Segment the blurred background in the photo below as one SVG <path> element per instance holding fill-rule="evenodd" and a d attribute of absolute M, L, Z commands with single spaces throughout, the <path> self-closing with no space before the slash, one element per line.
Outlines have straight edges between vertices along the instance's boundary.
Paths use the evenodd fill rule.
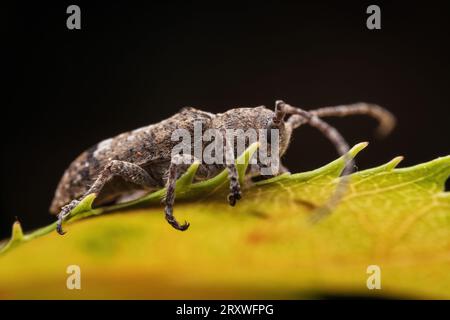
<path fill-rule="evenodd" d="M 65 169 L 79 153 L 103 139 L 167 118 L 184 106 L 192 106 L 213 112 L 222 112 L 230 108 L 264 105 L 272 108 L 275 100 L 280 99 L 305 109 L 362 101 L 378 103 L 392 111 L 398 117 L 398 128 L 385 140 L 373 139 L 374 120 L 363 117 L 330 120 L 352 144 L 370 140 L 370 146 L 358 156 L 356 164 L 361 169 L 381 164 L 398 155 L 405 155 L 403 166 L 416 164 L 450 153 L 448 122 L 450 113 L 449 10 L 440 3 L 421 5 L 404 2 L 380 2 L 382 30 L 366 29 L 366 7 L 373 3 L 328 3 L 316 1 L 305 4 L 250 3 L 246 4 L 217 3 L 165 4 L 141 5 L 124 2 L 98 4 L 60 1 L 51 5 L 40 1 L 33 4 L 24 4 L 5 9 L 3 17 L 7 53 L 6 70 L 10 71 L 6 103 L 2 104 L 2 140 L 0 210 L 0 239 L 9 236 L 11 225 L 17 215 L 26 231 L 55 221 L 47 211 L 56 186 Z M 313 169 L 337 158 L 334 147 L 315 130 L 305 126 L 297 131 L 284 161 L 292 172 Z M 81 7 L 81 30 L 68 30 L 66 8 L 73 3 Z"/>

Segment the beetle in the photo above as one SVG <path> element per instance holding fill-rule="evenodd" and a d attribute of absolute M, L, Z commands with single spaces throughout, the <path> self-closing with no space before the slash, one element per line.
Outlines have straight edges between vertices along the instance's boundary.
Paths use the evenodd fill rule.
<path fill-rule="evenodd" d="M 394 128 L 396 121 L 392 113 L 376 104 L 363 103 L 326 107 L 308 111 L 288 104 L 281 100 L 276 100 L 274 110 L 262 106 L 250 108 L 235 108 L 222 113 L 215 114 L 189 107 L 183 109 L 171 117 L 158 123 L 149 125 L 102 141 L 85 151 L 74 160 L 64 173 L 58 185 L 49 212 L 58 215 L 57 232 L 63 235 L 62 223 L 82 199 L 91 194 L 96 194 L 94 205 L 122 202 L 159 188 L 166 187 L 165 208 L 165 218 L 172 227 L 181 231 L 188 229 L 189 223 L 180 224 L 175 218 L 173 213 L 176 180 L 188 168 L 188 164 L 173 160 L 171 151 L 177 142 L 170 138 L 175 129 L 184 129 L 192 133 L 196 122 L 201 122 L 203 130 L 210 128 L 221 130 L 240 128 L 244 130 L 251 129 L 271 130 L 276 128 L 279 133 L 279 157 L 286 153 L 293 130 L 304 124 L 308 124 L 316 128 L 331 141 L 340 155 L 345 155 L 349 149 L 347 142 L 337 130 L 321 118 L 332 116 L 342 117 L 359 114 L 371 116 L 380 122 L 377 130 L 380 135 L 387 135 Z M 229 204 L 233 206 L 242 197 L 235 161 L 222 164 L 212 164 L 200 163 L 195 179 L 200 180 L 211 178 L 226 168 L 228 172 L 230 192 L 228 198 Z M 237 151 L 230 143 L 224 143 L 224 154 L 235 156 Z M 279 173 L 286 171 L 283 166 Z M 347 164 L 352 160 L 346 158 Z"/>

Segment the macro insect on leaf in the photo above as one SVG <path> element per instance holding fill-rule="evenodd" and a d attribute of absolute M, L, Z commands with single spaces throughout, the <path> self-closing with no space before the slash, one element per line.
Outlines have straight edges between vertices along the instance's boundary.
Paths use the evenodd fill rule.
<path fill-rule="evenodd" d="M 276 131 L 278 135 L 277 161 L 287 150 L 293 130 L 304 124 L 308 124 L 316 128 L 332 142 L 339 154 L 345 156 L 350 147 L 338 131 L 320 118 L 334 116 L 342 117 L 350 115 L 361 114 L 372 116 L 379 121 L 378 134 L 387 135 L 395 125 L 395 118 L 390 112 L 377 105 L 364 103 L 320 108 L 308 111 L 290 105 L 278 100 L 273 111 L 263 106 L 252 108 L 236 108 L 223 113 L 215 114 L 191 108 L 185 108 L 171 117 L 158 123 L 127 132 L 101 142 L 88 149 L 74 160 L 64 174 L 57 188 L 50 209 L 51 213 L 58 214 L 57 232 L 63 235 L 62 223 L 76 206 L 87 196 L 96 195 L 94 205 L 99 205 L 125 202 L 157 189 L 167 186 L 165 201 L 165 218 L 175 229 L 183 231 L 189 227 L 189 223 L 180 224 L 175 218 L 173 212 L 176 181 L 195 160 L 200 163 L 195 179 L 200 180 L 211 178 L 226 168 L 228 172 L 230 192 L 228 198 L 229 205 L 234 206 L 241 197 L 241 190 L 236 165 L 233 160 L 239 155 L 239 150 L 231 140 L 235 138 L 226 134 L 226 130 L 259 130 L 259 132 Z M 191 154 L 173 156 L 172 150 L 179 143 L 171 137 L 175 130 L 183 129 L 194 136 L 195 123 L 201 123 L 202 133 L 211 128 L 223 134 L 224 139 L 221 143 L 223 159 L 214 163 L 205 162 L 196 158 Z M 250 177 L 261 174 L 261 168 L 268 165 L 258 160 L 257 166 L 250 166 L 246 174 Z M 323 208 L 327 209 L 333 206 L 339 198 L 339 185 L 334 195 Z M 263 142 L 270 147 L 272 143 L 268 134 L 257 135 L 258 142 Z M 191 144 L 204 149 L 206 145 L 200 135 L 200 139 L 194 139 Z M 347 165 L 342 175 L 348 174 L 352 167 L 352 159 L 346 158 Z M 288 171 L 282 165 L 273 175 Z M 339 184 L 345 187 L 345 179 Z"/>

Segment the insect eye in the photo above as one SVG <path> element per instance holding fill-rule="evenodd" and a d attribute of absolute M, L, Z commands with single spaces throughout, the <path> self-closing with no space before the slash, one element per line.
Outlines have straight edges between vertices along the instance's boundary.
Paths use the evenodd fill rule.
<path fill-rule="evenodd" d="M 279 127 L 279 123 L 275 122 L 274 119 L 270 119 L 272 120 L 269 120 L 266 127 L 268 130 L 273 129 L 275 129 Z"/>

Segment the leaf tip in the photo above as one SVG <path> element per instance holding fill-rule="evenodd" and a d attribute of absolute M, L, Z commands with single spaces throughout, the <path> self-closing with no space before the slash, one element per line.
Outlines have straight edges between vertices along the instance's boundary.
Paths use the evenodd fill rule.
<path fill-rule="evenodd" d="M 260 142 L 254 142 L 236 159 L 236 163 L 239 177 L 240 183 L 243 184 L 244 178 L 245 173 L 250 161 L 257 150 L 260 146 Z"/>
<path fill-rule="evenodd" d="M 91 207 L 93 202 L 94 202 L 94 201 L 98 194 L 97 193 L 93 193 L 89 195 L 85 198 L 85 202 L 87 206 L 88 204 L 90 208 Z"/>
<path fill-rule="evenodd" d="M 362 150 L 366 148 L 369 144 L 369 142 L 365 141 L 367 142 L 361 142 L 352 147 L 349 151 L 349 153 L 353 156 L 354 156 Z"/>
<path fill-rule="evenodd" d="M 0 244 L 0 254 L 4 254 L 12 248 L 18 245 L 24 241 L 25 241 L 23 231 L 20 223 L 16 216 L 16 221 L 13 223 L 12 228 L 12 232 L 10 240 L 8 241 L 3 245 Z"/>
<path fill-rule="evenodd" d="M 96 193 L 92 193 L 87 196 L 82 200 L 79 202 L 77 206 L 73 209 L 72 210 L 70 214 L 70 217 L 72 217 L 80 213 L 92 210 L 92 206 L 98 194 Z"/>
<path fill-rule="evenodd" d="M 195 159 L 184 174 L 177 180 L 177 186 L 180 188 L 188 188 L 192 183 L 195 175 L 201 163 L 198 159 Z"/>
<path fill-rule="evenodd" d="M 354 158 L 357 154 L 368 146 L 369 142 L 362 142 L 353 146 L 347 153 L 351 158 Z"/>
<path fill-rule="evenodd" d="M 394 158 L 388 163 L 390 169 L 396 168 L 400 162 L 404 160 L 404 156 L 398 156 Z"/>
<path fill-rule="evenodd" d="M 20 241 L 22 240 L 24 236 L 22 228 L 20 223 L 17 219 L 13 224 L 12 228 L 12 232 L 11 241 L 15 242 L 16 241 Z"/>

